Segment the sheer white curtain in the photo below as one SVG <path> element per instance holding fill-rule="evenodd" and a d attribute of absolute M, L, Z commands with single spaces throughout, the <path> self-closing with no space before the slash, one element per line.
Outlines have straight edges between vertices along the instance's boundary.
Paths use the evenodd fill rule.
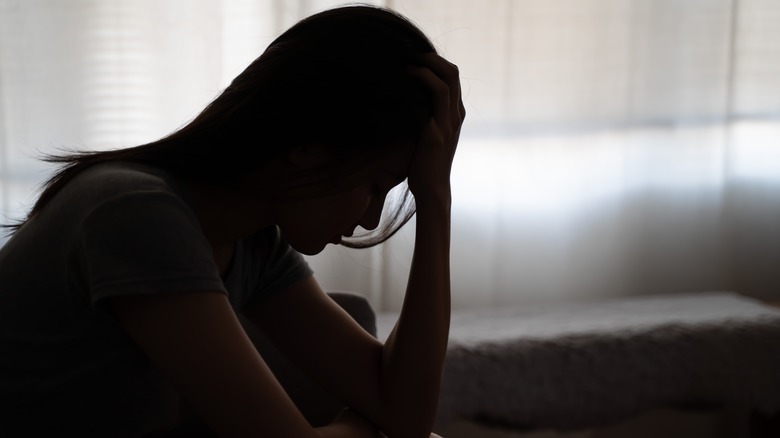
<path fill-rule="evenodd" d="M 780 299 L 780 80 L 780 3 L 770 0 L 390 0 L 378 3 L 395 8 L 420 24 L 447 58 L 460 65 L 469 114 L 454 169 L 453 250 L 453 290 L 455 307 L 496 306 L 542 300 L 727 289 L 767 299 Z M 33 157 L 57 147 L 105 148 L 132 145 L 162 136 L 190 118 L 282 30 L 306 14 L 337 4 L 331 1 L 171 0 L 0 0 L 0 203 L 4 216 L 18 217 L 30 203 L 45 170 Z M 360 251 L 332 248 L 309 260 L 327 289 L 347 289 L 365 294 L 378 309 L 392 310 L 400 307 L 413 240 L 412 226 L 380 248 Z"/>

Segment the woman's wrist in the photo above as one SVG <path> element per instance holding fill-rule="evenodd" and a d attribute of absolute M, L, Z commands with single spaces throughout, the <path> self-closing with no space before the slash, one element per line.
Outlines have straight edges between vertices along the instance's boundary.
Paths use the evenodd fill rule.
<path fill-rule="evenodd" d="M 448 186 L 447 190 L 443 189 L 438 191 L 430 191 L 423 194 L 413 194 L 415 198 L 415 203 L 417 214 L 425 214 L 429 212 L 438 213 L 445 213 L 449 214 L 451 207 L 451 191 Z"/>

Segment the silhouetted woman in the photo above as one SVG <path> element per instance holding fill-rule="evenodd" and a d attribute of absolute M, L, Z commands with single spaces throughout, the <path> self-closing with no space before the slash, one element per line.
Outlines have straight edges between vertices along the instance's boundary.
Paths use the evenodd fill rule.
<path fill-rule="evenodd" d="M 353 5 L 326 11 L 304 19 L 284 33 L 189 124 L 161 140 L 128 149 L 70 154 L 48 158 L 61 165 L 24 221 L 12 227 L 13 235 L 0 251 L 0 435 L 135 436 L 172 429 L 176 422 L 168 406 L 180 396 L 217 435 L 266 437 L 373 436 L 379 430 L 391 437 L 428 437 L 434 420 L 449 323 L 450 170 L 464 114 L 457 68 L 439 56 L 426 37 L 406 19 L 386 9 Z M 383 242 L 417 211 L 415 248 L 403 308 L 397 324 L 385 344 L 370 336 L 321 290 L 300 254 L 317 254 L 329 243 L 365 247 Z M 276 380 L 238 322 L 239 313 L 251 319 L 301 368 L 349 408 L 326 427 L 311 428 Z M 379 226 L 387 192 L 406 179 L 407 195 Z M 375 232 L 353 238 L 358 226 Z"/>

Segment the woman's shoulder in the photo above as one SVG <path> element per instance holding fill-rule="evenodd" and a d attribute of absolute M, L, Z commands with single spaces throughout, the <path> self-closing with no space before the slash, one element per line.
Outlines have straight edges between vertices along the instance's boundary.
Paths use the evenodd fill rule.
<path fill-rule="evenodd" d="M 191 204 L 186 187 L 180 179 L 162 169 L 142 164 L 126 162 L 107 162 L 94 165 L 78 174 L 65 185 L 54 201 L 88 209 L 124 196 L 137 196 L 145 194 L 164 194 L 181 199 L 185 204 Z"/>
<path fill-rule="evenodd" d="M 98 211 L 116 211 L 115 216 L 121 211 L 136 214 L 142 213 L 138 208 L 145 210 L 144 205 L 158 205 L 163 201 L 170 205 L 176 205 L 179 211 L 185 212 L 187 216 L 191 215 L 191 203 L 184 185 L 175 177 L 162 169 L 140 164 L 124 162 L 107 162 L 94 165 L 82 171 L 71 179 L 51 200 L 39 214 L 35 223 L 49 217 L 57 223 L 67 222 L 70 226 L 76 226 Z"/>
<path fill-rule="evenodd" d="M 183 187 L 176 177 L 162 169 L 147 165 L 136 163 L 116 161 L 96 164 L 78 174 L 66 187 L 84 194 L 104 194 L 108 196 L 120 194 L 126 192 L 154 191 L 155 190 L 180 192 Z"/>

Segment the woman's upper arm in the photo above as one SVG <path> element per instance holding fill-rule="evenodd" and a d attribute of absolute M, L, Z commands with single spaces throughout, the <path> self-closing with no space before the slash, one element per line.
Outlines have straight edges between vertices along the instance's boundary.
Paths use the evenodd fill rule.
<path fill-rule="evenodd" d="M 342 308 L 323 292 L 312 275 L 269 297 L 257 301 L 244 310 L 244 314 L 294 363 L 338 399 L 382 428 L 386 413 L 383 409 L 381 400 L 380 375 L 382 363 L 383 344 L 366 331 Z"/>
<path fill-rule="evenodd" d="M 121 324 L 156 366 L 160 368 L 187 401 L 220 436 L 262 436 L 266 437 L 317 436 L 275 379 L 242 328 L 225 295 L 218 292 L 195 292 L 191 293 L 113 297 L 111 303 Z"/>

